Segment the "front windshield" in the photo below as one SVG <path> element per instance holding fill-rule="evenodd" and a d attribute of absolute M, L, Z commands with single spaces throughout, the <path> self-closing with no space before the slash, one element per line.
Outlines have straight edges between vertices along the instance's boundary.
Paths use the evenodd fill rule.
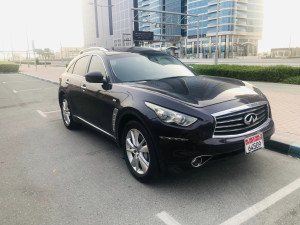
<path fill-rule="evenodd" d="M 110 64 L 115 75 L 121 82 L 130 82 L 148 80 L 154 80 L 167 78 L 171 77 L 186 76 L 194 76 L 194 74 L 179 61 L 171 56 L 161 54 L 149 55 L 145 56 L 137 54 L 127 54 L 123 55 L 114 55 L 109 57 Z"/>

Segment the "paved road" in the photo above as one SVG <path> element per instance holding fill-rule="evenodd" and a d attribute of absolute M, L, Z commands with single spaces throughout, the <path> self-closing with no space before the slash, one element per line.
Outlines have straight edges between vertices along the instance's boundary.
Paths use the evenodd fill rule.
<path fill-rule="evenodd" d="M 214 161 L 197 170 L 187 171 L 173 168 L 168 176 L 152 184 L 145 185 L 137 182 L 128 171 L 120 151 L 113 142 L 87 128 L 71 131 L 65 129 L 61 120 L 57 100 L 57 86 L 49 83 L 18 74 L 0 74 L 0 212 L 0 224 L 157 224 L 167 224 L 168 215 L 182 225 L 205 224 L 220 224 L 233 218 L 240 222 L 246 220 L 245 224 L 300 224 L 300 161 L 265 149 L 250 155 L 241 154 L 218 161 Z"/>

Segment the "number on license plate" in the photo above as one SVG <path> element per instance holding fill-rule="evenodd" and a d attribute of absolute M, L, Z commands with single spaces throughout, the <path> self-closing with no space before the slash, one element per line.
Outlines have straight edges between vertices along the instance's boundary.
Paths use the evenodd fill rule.
<path fill-rule="evenodd" d="M 263 135 L 264 134 L 260 133 L 253 136 L 249 137 L 245 139 L 244 138 L 245 147 L 245 151 L 246 153 L 250 153 L 258 150 L 262 148 L 264 148 L 264 140 Z"/>

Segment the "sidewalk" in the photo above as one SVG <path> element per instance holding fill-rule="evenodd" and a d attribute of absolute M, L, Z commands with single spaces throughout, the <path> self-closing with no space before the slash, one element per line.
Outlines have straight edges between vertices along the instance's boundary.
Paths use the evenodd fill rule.
<path fill-rule="evenodd" d="M 21 65 L 20 70 L 19 68 L 20 73 L 22 73 L 36 77 L 44 80 L 48 80 L 52 82 L 53 83 L 58 83 L 59 81 L 59 76 L 64 72 L 66 68 L 64 67 L 56 67 L 49 65 L 46 66 L 46 67 L 43 65 L 38 65 L 37 67 L 37 71 L 34 65 L 30 65 L 28 68 L 28 65 Z"/>
<path fill-rule="evenodd" d="M 275 126 L 276 132 L 272 137 L 271 141 L 268 146 L 276 149 L 281 152 L 295 156 L 300 158 L 300 85 L 294 85 L 273 83 L 257 82 L 249 82 L 251 83 L 259 88 L 267 97 L 270 103 L 272 111 L 272 115 L 275 122 Z M 59 75 L 63 73 L 65 69 L 64 67 L 38 66 L 37 72 L 34 66 L 27 67 L 27 65 L 22 65 L 20 68 L 20 73 L 22 73 L 36 77 L 40 79 L 51 81 L 53 83 L 58 83 Z"/>

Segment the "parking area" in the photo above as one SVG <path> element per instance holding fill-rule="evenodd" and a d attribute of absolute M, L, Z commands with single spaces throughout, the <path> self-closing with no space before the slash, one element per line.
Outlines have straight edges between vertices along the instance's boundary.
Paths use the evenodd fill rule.
<path fill-rule="evenodd" d="M 183 225 L 206 224 L 300 224 L 300 160 L 265 149 L 249 155 L 241 154 L 208 163 L 203 167 L 193 170 L 185 170 L 172 166 L 168 175 L 151 184 L 143 184 L 136 181 L 128 171 L 121 150 L 109 139 L 85 127 L 75 131 L 70 131 L 65 128 L 61 119 L 57 97 L 57 85 L 19 74 L 0 74 L 0 219 L 0 224 L 164 224 Z"/>

